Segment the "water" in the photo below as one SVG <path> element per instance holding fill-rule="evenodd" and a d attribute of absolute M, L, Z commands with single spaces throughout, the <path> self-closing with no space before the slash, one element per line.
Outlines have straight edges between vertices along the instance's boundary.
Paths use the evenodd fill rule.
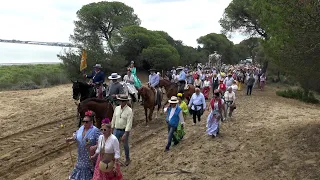
<path fill-rule="evenodd" d="M 58 59 L 57 54 L 63 53 L 65 49 L 69 49 L 65 47 L 44 46 L 38 45 L 21 44 L 13 43 L 1 43 L 0 41 L 0 65 L 24 64 L 43 64 L 60 63 L 62 62 Z"/>

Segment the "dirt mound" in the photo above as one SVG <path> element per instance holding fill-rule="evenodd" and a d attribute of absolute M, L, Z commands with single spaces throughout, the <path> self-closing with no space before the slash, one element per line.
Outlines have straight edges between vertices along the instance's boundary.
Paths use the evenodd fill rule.
<path fill-rule="evenodd" d="M 130 140 L 132 163 L 129 167 L 122 167 L 125 179 L 222 179 L 316 179 L 320 177 L 318 169 L 320 162 L 319 147 L 318 143 L 320 139 L 319 107 L 304 104 L 298 101 L 281 98 L 274 95 L 273 89 L 268 89 L 264 92 L 254 91 L 252 96 L 246 96 L 238 91 L 237 109 L 232 119 L 221 124 L 221 136 L 217 138 L 208 137 L 205 133 L 206 113 L 199 125 L 192 126 L 191 116 L 186 121 L 185 129 L 187 134 L 182 141 L 168 152 L 164 152 L 167 139 L 167 130 L 163 115 L 158 120 L 154 119 L 147 128 L 144 124 L 144 115 L 141 107 L 135 107 L 134 124 Z M 0 112 L 1 125 L 0 138 L 0 179 L 67 179 L 72 167 L 67 147 L 64 142 L 64 130 L 71 135 L 76 128 L 75 115 L 76 110 L 71 95 L 71 85 L 64 85 L 51 88 L 36 90 L 0 92 L 1 103 L 0 108 L 4 110 Z M 179 168 L 192 173 L 171 173 L 166 171 L 179 171 Z M 76 147 L 72 144 L 72 153 L 76 158 Z M 58 128 L 61 122 L 66 125 L 66 129 Z"/>

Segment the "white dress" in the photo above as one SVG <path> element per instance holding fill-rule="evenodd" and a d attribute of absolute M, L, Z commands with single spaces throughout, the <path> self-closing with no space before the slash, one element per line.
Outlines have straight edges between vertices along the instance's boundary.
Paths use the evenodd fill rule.
<path fill-rule="evenodd" d="M 218 136 L 217 135 L 217 134 L 219 131 L 219 120 L 215 117 L 220 116 L 221 116 L 219 112 L 218 102 L 217 100 L 214 104 L 214 108 L 211 111 L 207 119 L 207 126 L 206 124 L 207 129 L 206 131 L 208 135 Z M 225 105 L 224 104 L 224 100 L 222 98 L 221 100 L 221 106 Z"/>

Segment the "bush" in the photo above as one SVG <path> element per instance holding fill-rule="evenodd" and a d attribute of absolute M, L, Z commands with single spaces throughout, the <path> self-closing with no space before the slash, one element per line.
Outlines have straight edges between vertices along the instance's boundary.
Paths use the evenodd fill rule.
<path fill-rule="evenodd" d="M 61 84 L 70 82 L 63 67 L 59 64 L 38 64 L 36 65 L 22 65 L 4 66 L 0 66 L 0 89 L 5 90 L 12 89 L 16 90 L 21 89 L 35 89 L 45 87 L 49 87 L 49 86 Z"/>
<path fill-rule="evenodd" d="M 301 89 L 290 89 L 286 90 L 280 90 L 275 93 L 279 96 L 281 96 L 287 98 L 296 99 L 304 102 L 316 104 L 319 103 L 319 100 L 317 99 L 316 98 L 312 92 L 307 92 Z"/>

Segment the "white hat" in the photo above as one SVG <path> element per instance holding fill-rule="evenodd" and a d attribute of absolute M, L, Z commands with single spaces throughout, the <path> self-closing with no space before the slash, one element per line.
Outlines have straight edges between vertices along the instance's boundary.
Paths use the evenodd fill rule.
<path fill-rule="evenodd" d="M 178 98 L 176 96 L 172 96 L 170 100 L 167 101 L 170 103 L 175 104 L 179 103 Z"/>
<path fill-rule="evenodd" d="M 110 77 L 109 75 L 108 79 L 114 80 L 112 79 L 118 79 L 122 77 L 116 73 L 112 73 Z"/>

